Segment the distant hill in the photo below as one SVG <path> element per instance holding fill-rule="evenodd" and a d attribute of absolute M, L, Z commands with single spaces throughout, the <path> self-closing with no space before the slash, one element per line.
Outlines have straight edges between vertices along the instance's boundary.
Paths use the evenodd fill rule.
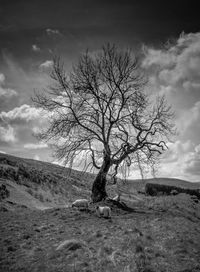
<path fill-rule="evenodd" d="M 137 189 L 142 189 L 145 185 L 147 183 L 152 183 L 168 185 L 180 187 L 194 189 L 200 189 L 200 182 L 190 182 L 185 180 L 173 178 L 158 177 L 160 178 L 151 178 L 143 180 L 139 179 L 131 180 L 127 180 L 126 182 L 127 186 L 133 187 Z"/>
<path fill-rule="evenodd" d="M 180 179 L 172 178 L 154 178 L 152 179 L 148 179 L 147 178 L 146 183 L 155 183 L 169 185 L 174 185 L 178 187 L 181 187 L 195 189 L 200 188 L 200 182 L 191 182 Z"/>

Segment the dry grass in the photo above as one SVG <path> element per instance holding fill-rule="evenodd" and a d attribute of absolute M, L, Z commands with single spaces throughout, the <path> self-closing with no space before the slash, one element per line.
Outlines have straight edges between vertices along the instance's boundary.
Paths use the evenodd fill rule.
<path fill-rule="evenodd" d="M 142 194 L 137 194 L 137 190 L 142 190 L 145 183 L 141 184 L 129 181 L 125 185 L 119 182 L 118 186 L 109 186 L 109 193 L 112 197 L 119 190 L 123 191 L 123 200 L 130 204 L 133 209 L 131 213 L 120 209 L 110 203 L 104 203 L 111 205 L 112 219 L 98 218 L 95 213 L 95 205 L 90 205 L 89 211 L 81 211 L 70 208 L 55 208 L 42 211 L 38 210 L 30 210 L 6 199 L 0 203 L 0 271 L 22 271 L 27 272 L 31 271 L 66 272 L 84 271 L 91 272 L 194 272 L 200 272 L 200 202 L 185 194 L 174 196 L 149 197 Z M 73 171 L 45 163 L 28 160 L 14 159 L 8 156 L 6 161 L 9 177 L 15 185 L 24 190 L 41 202 L 50 206 L 59 206 L 80 197 L 89 198 L 91 183 L 94 176 Z M 23 164 L 22 176 L 16 180 L 12 179 L 13 171 L 9 172 L 9 167 L 18 167 Z M 37 179 L 30 181 L 29 169 L 37 177 L 42 170 L 45 181 L 38 183 Z"/>
<path fill-rule="evenodd" d="M 163 202 L 161 197 L 148 198 L 141 202 L 135 203 L 135 211 L 131 213 L 125 212 L 112 205 L 112 219 L 108 220 L 97 217 L 94 211 L 94 205 L 90 206 L 89 212 L 82 212 L 72 208 L 60 209 L 54 209 L 43 211 L 31 211 L 24 209 L 16 209 L 15 212 L 1 212 L 0 220 L 1 228 L 1 238 L 0 245 L 2 252 L 0 259 L 0 271 L 46 271 L 50 272 L 63 271 L 98 271 L 120 271 L 152 272 L 159 271 L 167 272 L 189 271 L 194 272 L 200 271 L 200 263 L 199 259 L 200 251 L 200 203 L 194 204 L 190 197 L 185 195 L 177 196 L 165 197 Z"/>

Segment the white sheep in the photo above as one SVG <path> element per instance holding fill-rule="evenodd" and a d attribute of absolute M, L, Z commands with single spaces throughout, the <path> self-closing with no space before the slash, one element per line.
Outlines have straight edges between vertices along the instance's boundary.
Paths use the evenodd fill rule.
<path fill-rule="evenodd" d="M 79 199 L 75 200 L 72 204 L 72 207 L 76 207 L 80 209 L 88 209 L 89 207 L 89 201 L 86 199 Z"/>
<path fill-rule="evenodd" d="M 106 206 L 100 207 L 101 206 L 96 206 L 96 213 L 98 217 L 102 217 L 101 216 L 105 218 L 111 218 L 111 211 L 110 207 Z"/>
<path fill-rule="evenodd" d="M 111 199 L 118 202 L 120 202 L 120 194 L 117 194 L 116 196 Z"/>

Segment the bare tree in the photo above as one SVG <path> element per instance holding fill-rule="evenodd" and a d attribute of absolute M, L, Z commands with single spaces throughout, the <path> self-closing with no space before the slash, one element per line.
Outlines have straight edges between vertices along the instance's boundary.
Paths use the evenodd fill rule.
<path fill-rule="evenodd" d="M 48 128 L 39 134 L 40 139 L 49 141 L 50 139 L 55 152 L 55 156 L 59 159 L 64 159 L 65 163 L 73 164 L 74 160 L 84 153 L 86 157 L 86 161 L 88 165 L 98 169 L 98 173 L 94 181 L 92 189 L 92 200 L 96 202 L 101 200 L 107 196 L 106 189 L 106 176 L 110 170 L 113 174 L 114 179 L 119 171 L 126 171 L 133 163 L 138 164 L 140 171 L 142 164 L 153 164 L 164 150 L 166 150 L 168 137 L 174 133 L 173 114 L 164 97 L 159 97 L 153 102 L 144 90 L 146 83 L 145 77 L 137 59 L 130 50 L 120 50 L 116 46 L 108 44 L 102 48 L 101 52 L 94 55 L 87 52 L 81 56 L 78 63 L 72 70 L 70 74 L 66 72 L 64 66 L 59 59 L 55 59 L 53 70 L 51 77 L 55 82 L 43 93 L 36 93 L 33 99 L 37 106 L 41 107 L 48 112 L 52 112 L 49 122 Z"/>

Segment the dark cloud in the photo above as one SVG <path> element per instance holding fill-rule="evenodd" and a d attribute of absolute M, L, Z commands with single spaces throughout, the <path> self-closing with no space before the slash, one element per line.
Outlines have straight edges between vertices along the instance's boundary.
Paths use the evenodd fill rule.
<path fill-rule="evenodd" d="M 193 1 L 181 1 L 176 0 L 163 2 L 158 0 L 146 1 L 142 0 L 138 1 L 116 1 L 72 0 L 49 1 L 45 0 L 41 1 L 37 0 L 33 1 L 22 0 L 20 1 L 1 1 L 0 23 L 1 27 L 1 31 L 8 34 L 9 30 L 13 35 L 20 35 L 20 31 L 29 30 L 29 34 L 38 29 L 50 29 L 59 31 L 63 29 L 88 33 L 100 35 L 110 33 L 114 33 L 118 39 L 128 35 L 127 39 L 131 42 L 132 36 L 147 41 L 158 40 L 162 40 L 171 36 L 177 36 L 183 29 L 187 32 L 199 31 L 199 18 L 197 6 L 197 2 Z M 28 38 L 28 32 L 24 32 Z"/>

